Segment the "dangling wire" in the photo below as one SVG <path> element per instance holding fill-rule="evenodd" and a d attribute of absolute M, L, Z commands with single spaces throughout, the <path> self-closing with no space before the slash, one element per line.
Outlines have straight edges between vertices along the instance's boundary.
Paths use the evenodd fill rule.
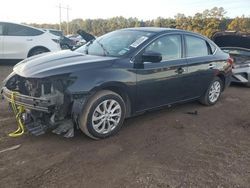
<path fill-rule="evenodd" d="M 25 108 L 22 106 L 17 106 L 15 102 L 15 95 L 18 93 L 16 92 L 12 92 L 11 97 L 11 102 L 10 102 L 17 122 L 17 126 L 18 126 L 17 130 L 13 132 L 8 134 L 11 137 L 17 137 L 23 135 L 25 131 L 24 125 L 21 117 L 24 112 L 25 112 Z"/>

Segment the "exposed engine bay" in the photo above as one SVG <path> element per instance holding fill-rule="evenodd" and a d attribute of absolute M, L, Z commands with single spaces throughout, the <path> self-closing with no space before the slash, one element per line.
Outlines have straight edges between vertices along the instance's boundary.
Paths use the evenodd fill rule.
<path fill-rule="evenodd" d="M 59 134 L 65 133 L 64 134 L 65 137 L 74 137 L 74 126 L 75 124 L 72 119 L 72 113 L 71 109 L 73 102 L 72 97 L 67 91 L 67 87 L 71 84 L 72 80 L 65 78 L 65 75 L 61 76 L 57 76 L 46 78 L 25 78 L 15 74 L 15 75 L 10 78 L 5 85 L 2 90 L 4 98 L 6 98 L 9 102 L 13 102 L 11 98 L 12 93 L 16 91 L 15 99 L 14 103 L 18 106 L 24 106 L 25 111 L 21 116 L 22 120 L 29 132 L 35 135 L 40 135 L 44 133 L 49 129 L 52 129 L 54 133 Z"/>

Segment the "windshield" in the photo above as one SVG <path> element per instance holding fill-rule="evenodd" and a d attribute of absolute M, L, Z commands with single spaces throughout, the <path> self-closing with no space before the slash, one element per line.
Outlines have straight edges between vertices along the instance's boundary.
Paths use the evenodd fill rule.
<path fill-rule="evenodd" d="M 84 53 L 92 55 L 105 56 L 111 56 L 118 57 L 126 54 L 136 48 L 141 44 L 147 40 L 152 34 L 153 33 L 142 31 L 123 30 L 117 31 L 116 31 L 109 33 L 97 38 L 96 40 L 92 41 L 91 41 L 87 44 L 75 50 L 81 53 Z"/>

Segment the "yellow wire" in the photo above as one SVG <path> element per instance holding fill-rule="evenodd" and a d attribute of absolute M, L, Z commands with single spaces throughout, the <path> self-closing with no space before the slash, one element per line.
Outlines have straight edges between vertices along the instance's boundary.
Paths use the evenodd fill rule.
<path fill-rule="evenodd" d="M 17 92 L 12 92 L 11 97 L 11 104 L 13 111 L 14 112 L 17 123 L 17 130 L 14 131 L 14 132 L 7 134 L 11 137 L 17 137 L 23 135 L 25 131 L 23 122 L 22 121 L 21 117 L 22 113 L 26 112 L 25 111 L 25 108 L 22 106 L 18 106 L 18 108 L 15 102 L 15 94 L 16 96 Z"/>

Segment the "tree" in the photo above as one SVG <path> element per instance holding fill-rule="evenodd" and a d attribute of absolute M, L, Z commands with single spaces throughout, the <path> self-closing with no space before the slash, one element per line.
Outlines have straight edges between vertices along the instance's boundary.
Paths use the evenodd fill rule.
<path fill-rule="evenodd" d="M 246 18 L 244 15 L 241 17 L 237 17 L 231 21 L 231 22 L 228 26 L 228 30 L 240 31 L 245 32 L 250 32 L 250 18 Z"/>
<path fill-rule="evenodd" d="M 210 37 L 212 36 L 214 32 L 227 29 L 246 32 L 250 32 L 250 17 L 246 17 L 244 16 L 233 19 L 225 18 L 225 10 L 221 7 L 215 7 L 211 9 L 207 9 L 202 12 L 198 12 L 193 16 L 187 16 L 183 14 L 179 13 L 173 18 L 167 18 L 159 17 L 155 19 L 143 21 L 136 18 L 125 18 L 121 16 L 108 19 L 88 19 L 84 20 L 79 18 L 72 20 L 69 24 L 70 33 L 75 34 L 80 29 L 90 33 L 96 36 L 99 36 L 108 32 L 123 28 L 134 27 L 166 27 L 182 29 L 197 32 Z M 45 28 L 58 29 L 60 25 L 56 24 L 35 24 L 34 22 L 33 26 L 41 28 Z M 62 24 L 62 30 L 66 32 L 67 24 L 68 23 L 64 22 Z"/>

